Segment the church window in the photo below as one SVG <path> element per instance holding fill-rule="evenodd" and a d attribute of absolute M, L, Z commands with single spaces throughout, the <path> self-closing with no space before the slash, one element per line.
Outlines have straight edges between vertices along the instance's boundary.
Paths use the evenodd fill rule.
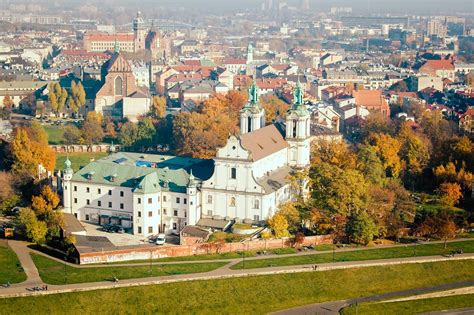
<path fill-rule="evenodd" d="M 293 122 L 293 126 L 292 137 L 295 138 L 296 138 L 297 134 L 297 122 L 295 119 Z"/>
<path fill-rule="evenodd" d="M 231 179 L 236 179 L 236 168 L 231 168 Z"/>
<path fill-rule="evenodd" d="M 251 117 L 248 117 L 247 120 L 247 132 L 249 132 L 249 134 L 252 130 L 252 121 Z"/>
<path fill-rule="evenodd" d="M 212 204 L 213 200 L 213 199 L 212 195 L 208 195 L 207 199 L 207 203 Z"/>
<path fill-rule="evenodd" d="M 255 222 L 259 222 L 260 220 L 259 215 L 254 215 L 254 220 Z"/>
<path fill-rule="evenodd" d="M 236 202 L 235 197 L 231 197 L 230 202 L 230 206 L 235 206 Z"/>
<path fill-rule="evenodd" d="M 259 201 L 260 200 L 255 200 L 254 203 L 254 209 L 259 209 L 260 208 L 259 205 L 260 207 Z"/>
<path fill-rule="evenodd" d="M 123 95 L 123 81 L 121 77 L 119 75 L 115 80 L 115 95 Z"/>

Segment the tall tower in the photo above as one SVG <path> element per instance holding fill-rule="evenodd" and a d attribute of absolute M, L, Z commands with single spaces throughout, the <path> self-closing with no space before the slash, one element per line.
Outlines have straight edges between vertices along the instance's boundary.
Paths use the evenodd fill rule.
<path fill-rule="evenodd" d="M 140 11 L 138 11 L 136 17 L 133 21 L 134 43 L 134 52 L 144 51 L 145 47 L 146 32 L 145 24 Z"/>
<path fill-rule="evenodd" d="M 198 222 L 200 218 L 200 214 L 198 204 L 197 186 L 197 182 L 191 170 L 190 173 L 188 184 L 186 190 L 186 192 L 188 196 L 188 207 L 187 224 L 190 225 L 194 225 Z"/>
<path fill-rule="evenodd" d="M 259 88 L 253 81 L 252 84 L 249 88 L 248 93 L 249 94 L 248 101 L 245 105 L 240 112 L 240 127 L 242 135 L 253 131 L 261 128 L 265 126 L 265 112 L 263 108 L 259 102 Z"/>
<path fill-rule="evenodd" d="M 72 213 L 72 189 L 71 182 L 73 174 L 73 171 L 71 167 L 71 163 L 69 159 L 67 158 L 64 164 L 65 168 L 64 167 L 62 182 L 63 200 L 64 212 L 68 213 Z"/>
<path fill-rule="evenodd" d="M 256 71 L 256 67 L 254 63 L 253 55 L 254 53 L 254 49 L 251 43 L 250 42 L 247 49 L 246 68 L 246 74 L 251 76 L 255 77 Z"/>
<path fill-rule="evenodd" d="M 307 167 L 310 163 L 310 139 L 311 135 L 310 130 L 310 114 L 306 106 L 303 102 L 303 98 L 304 92 L 298 79 L 298 81 L 294 93 L 294 98 L 292 107 L 288 111 L 286 117 L 286 139 L 290 146 L 289 153 L 289 162 L 291 166 L 299 168 Z"/>

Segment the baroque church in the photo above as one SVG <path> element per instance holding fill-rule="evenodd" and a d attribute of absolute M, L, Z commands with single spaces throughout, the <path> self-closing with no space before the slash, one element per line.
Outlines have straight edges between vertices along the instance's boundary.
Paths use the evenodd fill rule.
<path fill-rule="evenodd" d="M 242 222 L 252 224 L 262 224 L 274 214 L 280 204 L 293 199 L 289 178 L 293 172 L 310 167 L 310 114 L 303 102 L 303 90 L 299 82 L 296 87 L 292 106 L 287 113 L 285 121 L 279 124 L 265 125 L 265 112 L 259 101 L 259 88 L 253 83 L 249 89 L 249 100 L 240 112 L 240 134 L 230 136 L 226 145 L 218 150 L 215 159 L 209 160 L 172 156 L 119 152 L 90 163 L 74 174 L 70 161 L 66 160 L 62 184 L 63 190 L 64 211 L 75 215 L 79 220 L 97 224 L 118 224 L 130 229 L 134 234 L 147 236 L 158 233 L 178 233 L 187 225 L 209 226 L 209 222 Z"/>

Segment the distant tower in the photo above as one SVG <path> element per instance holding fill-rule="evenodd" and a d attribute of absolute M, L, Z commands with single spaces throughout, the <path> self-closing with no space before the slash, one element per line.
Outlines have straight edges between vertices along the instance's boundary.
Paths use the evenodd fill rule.
<path fill-rule="evenodd" d="M 255 76 L 256 69 L 255 68 L 253 56 L 254 52 L 254 49 L 251 43 L 250 42 L 247 49 L 246 68 L 246 74 L 248 75 Z"/>
<path fill-rule="evenodd" d="M 145 27 L 145 24 L 140 11 L 138 11 L 136 17 L 133 21 L 134 43 L 134 52 L 143 51 L 145 48 L 145 42 L 147 31 Z"/>
<path fill-rule="evenodd" d="M 310 10 L 309 0 L 301 0 L 300 7 L 301 10 L 305 10 L 306 11 Z"/>
<path fill-rule="evenodd" d="M 265 112 L 263 108 L 259 102 L 259 89 L 254 81 L 252 84 L 249 88 L 249 94 L 248 101 L 245 105 L 240 112 L 240 127 L 242 135 L 253 131 L 261 128 L 265 126 Z"/>
<path fill-rule="evenodd" d="M 288 111 L 286 117 L 286 139 L 290 146 L 289 153 L 289 161 L 291 166 L 299 168 L 307 167 L 310 163 L 310 139 L 311 135 L 310 128 L 310 114 L 306 106 L 303 102 L 303 98 L 304 92 L 298 79 L 298 81 L 294 93 L 294 98 L 292 107 Z"/>
<path fill-rule="evenodd" d="M 65 169 L 64 167 L 62 182 L 63 200 L 64 212 L 68 213 L 72 213 L 72 204 L 71 200 L 72 196 L 71 195 L 72 193 L 71 182 L 73 174 L 73 171 L 71 167 L 71 163 L 68 157 L 64 163 Z"/>

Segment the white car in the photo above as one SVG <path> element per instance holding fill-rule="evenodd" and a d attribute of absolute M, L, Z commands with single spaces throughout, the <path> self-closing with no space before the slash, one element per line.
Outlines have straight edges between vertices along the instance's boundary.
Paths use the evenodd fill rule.
<path fill-rule="evenodd" d="M 164 245 L 165 243 L 166 238 L 165 234 L 158 234 L 157 239 L 156 237 L 155 244 L 158 245 Z"/>

